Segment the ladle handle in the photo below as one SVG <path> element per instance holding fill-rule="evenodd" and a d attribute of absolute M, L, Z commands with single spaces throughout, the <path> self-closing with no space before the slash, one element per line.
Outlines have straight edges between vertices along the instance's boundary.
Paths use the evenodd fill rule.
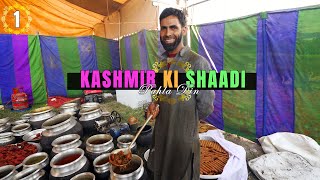
<path fill-rule="evenodd" d="M 129 151 L 130 150 L 132 145 L 133 145 L 137 138 L 140 134 L 144 128 L 153 116 L 152 114 L 151 114 L 143 125 L 139 130 L 132 141 L 128 147 Z M 156 109 L 159 108 L 159 104 L 157 104 Z"/>

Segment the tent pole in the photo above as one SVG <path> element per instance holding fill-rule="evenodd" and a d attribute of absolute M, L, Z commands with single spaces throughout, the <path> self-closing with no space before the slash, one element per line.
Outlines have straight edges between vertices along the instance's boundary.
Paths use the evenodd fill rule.
<path fill-rule="evenodd" d="M 120 64 L 120 69 L 123 70 L 122 65 L 121 49 L 120 41 L 121 31 L 121 14 L 119 9 L 118 13 L 119 11 L 119 21 L 118 36 L 118 42 L 119 52 L 118 50 L 119 54 Z"/>

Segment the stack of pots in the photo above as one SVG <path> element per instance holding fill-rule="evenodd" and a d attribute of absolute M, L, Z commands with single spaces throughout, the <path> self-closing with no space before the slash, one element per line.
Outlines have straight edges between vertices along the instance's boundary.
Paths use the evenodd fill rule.
<path fill-rule="evenodd" d="M 110 166 L 109 159 L 110 153 L 106 153 L 101 155 L 96 158 L 95 159 L 93 162 L 94 171 L 97 179 L 100 180 L 104 179 L 108 179 L 110 175 L 110 173 L 109 169 L 111 165 Z"/>
<path fill-rule="evenodd" d="M 84 172 L 87 172 L 89 169 L 89 165 L 90 165 L 88 160 L 85 156 L 85 154 L 83 150 L 79 148 L 73 148 L 75 149 L 70 149 L 62 152 L 56 155 L 52 158 L 50 163 L 51 169 L 49 177 L 49 180 L 57 180 L 55 179 L 64 180 L 69 180 L 73 177 Z"/>
<path fill-rule="evenodd" d="M 0 119 L 0 133 L 2 133 L 9 132 L 11 128 L 11 124 L 9 122 L 10 119 L 7 117 L 5 118 Z"/>
<path fill-rule="evenodd" d="M 89 136 L 93 135 L 98 133 L 97 129 L 95 125 L 95 121 L 96 121 L 100 120 L 102 115 L 102 109 L 101 111 L 100 107 L 93 107 L 91 108 L 87 108 L 81 109 L 79 114 L 80 114 L 81 117 L 80 117 L 79 121 L 82 126 L 85 127 L 84 130 L 84 134 L 88 135 Z"/>
<path fill-rule="evenodd" d="M 114 148 L 113 139 L 109 134 L 96 134 L 98 135 L 94 135 L 88 138 L 86 142 L 86 154 L 89 160 L 92 161 L 100 155 L 102 154 L 111 152 Z"/>
<path fill-rule="evenodd" d="M 67 104 L 62 104 L 64 105 L 60 106 L 60 113 L 68 113 L 78 118 L 79 118 L 79 113 L 80 109 L 78 104 L 76 103 L 65 103 Z"/>
<path fill-rule="evenodd" d="M 122 180 L 127 179 L 134 180 L 147 179 L 147 175 L 143 166 L 143 160 L 137 155 L 133 154 L 130 163 L 127 165 L 126 169 L 120 168 L 115 166 L 111 166 L 110 171 L 110 176 L 112 180 Z"/>
<path fill-rule="evenodd" d="M 75 117 L 69 114 L 58 114 L 58 115 L 46 121 L 42 124 L 42 128 L 45 129 L 42 133 L 42 137 L 40 141 L 41 144 L 45 151 L 45 152 L 50 153 L 50 152 L 52 148 L 51 143 L 57 138 L 64 135 L 71 134 L 76 134 L 80 135 L 80 138 L 83 134 L 83 130 L 82 125 L 77 122 Z"/>
<path fill-rule="evenodd" d="M 0 133 L 0 146 L 4 146 L 6 145 L 15 143 L 15 137 L 14 137 L 12 132 L 6 132 L 4 133 Z"/>
<path fill-rule="evenodd" d="M 117 146 L 119 149 L 124 148 L 128 148 L 134 138 L 134 136 L 129 134 L 124 134 L 126 135 L 122 135 L 117 138 Z M 135 141 L 131 147 L 131 149 L 132 153 L 136 154 L 137 152 L 137 146 Z"/>
<path fill-rule="evenodd" d="M 29 114 L 25 114 L 25 115 L 21 117 L 27 119 L 29 116 L 29 123 L 32 125 L 33 129 L 39 129 L 41 128 L 43 123 L 47 120 L 51 118 L 57 114 L 53 111 L 53 107 L 47 106 L 45 107 L 39 108 L 32 111 L 33 112 Z"/>
<path fill-rule="evenodd" d="M 80 140 L 80 136 L 77 134 L 69 134 L 60 137 L 54 140 L 51 145 L 53 146 L 51 154 L 51 158 L 52 157 L 57 154 L 70 149 L 78 148 L 82 148 L 82 141 Z"/>
<path fill-rule="evenodd" d="M 22 141 L 22 138 L 23 136 L 33 130 L 32 129 L 32 128 L 30 124 L 28 123 L 23 123 L 21 124 L 20 124 L 13 126 L 11 130 L 16 139 L 17 143 L 18 142 Z"/>
<path fill-rule="evenodd" d="M 19 172 L 16 171 L 16 167 L 12 165 L 8 165 L 0 167 L 0 179 L 3 180 L 12 180 L 14 176 Z"/>

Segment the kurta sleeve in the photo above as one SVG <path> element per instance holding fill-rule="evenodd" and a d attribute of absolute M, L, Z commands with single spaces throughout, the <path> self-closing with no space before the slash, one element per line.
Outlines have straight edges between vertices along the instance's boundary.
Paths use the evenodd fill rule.
<path fill-rule="evenodd" d="M 212 113 L 214 109 L 213 102 L 214 102 L 215 94 L 214 90 L 199 90 L 199 92 L 196 96 L 196 106 L 199 114 L 199 118 L 202 119 L 204 119 Z M 207 60 L 204 58 L 200 56 L 201 57 L 197 60 L 196 65 L 194 71 L 199 70 L 206 70 L 207 72 L 210 70 L 212 70 Z"/>

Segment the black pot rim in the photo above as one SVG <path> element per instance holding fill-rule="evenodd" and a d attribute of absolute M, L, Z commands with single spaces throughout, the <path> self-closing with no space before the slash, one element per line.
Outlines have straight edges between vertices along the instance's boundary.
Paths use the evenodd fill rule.
<path fill-rule="evenodd" d="M 152 131 L 152 126 L 150 125 L 146 125 L 142 131 L 140 132 L 143 133 L 149 133 L 147 132 Z M 142 126 L 139 126 L 137 129 L 138 132 Z"/>

